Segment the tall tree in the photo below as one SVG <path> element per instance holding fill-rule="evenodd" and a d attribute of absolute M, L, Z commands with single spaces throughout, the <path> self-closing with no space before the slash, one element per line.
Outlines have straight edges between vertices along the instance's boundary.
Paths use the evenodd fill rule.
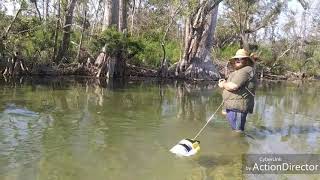
<path fill-rule="evenodd" d="M 63 59 L 68 59 L 68 51 L 70 42 L 70 38 L 73 22 L 73 15 L 77 0 L 71 0 L 67 8 L 64 24 L 63 31 L 63 36 L 59 51 L 57 56 L 56 61 L 59 62 Z"/>
<path fill-rule="evenodd" d="M 76 59 L 79 63 L 81 51 L 83 43 L 84 35 L 86 27 L 87 21 L 87 4 L 85 3 L 83 3 L 83 17 L 82 26 L 80 39 L 79 43 L 78 50 L 76 58 Z"/>
<path fill-rule="evenodd" d="M 213 36 L 215 29 L 217 19 L 218 7 L 219 3 L 223 0 L 201 0 L 193 10 L 188 19 L 188 24 L 184 25 L 187 27 L 185 38 L 185 46 L 183 54 L 183 57 L 178 64 L 176 68 L 176 75 L 187 78 L 196 79 L 219 79 L 219 74 L 212 61 L 210 53 L 213 45 Z"/>
<path fill-rule="evenodd" d="M 118 0 L 106 0 L 105 3 L 104 14 L 103 29 L 101 30 L 104 30 L 113 25 L 117 26 L 118 25 L 119 15 L 119 4 Z"/>
<path fill-rule="evenodd" d="M 127 8 L 128 0 L 106 0 L 105 3 L 105 9 L 104 16 L 103 29 L 101 30 L 104 30 L 111 26 L 115 26 L 120 32 L 127 28 Z"/>
<path fill-rule="evenodd" d="M 56 17 L 56 24 L 54 33 L 54 37 L 53 52 L 52 60 L 54 61 L 56 60 L 56 56 L 58 48 L 58 40 L 60 25 L 60 19 L 61 15 L 60 10 L 61 12 L 60 0 L 56 0 L 56 4 L 55 4 L 56 6 L 55 11 L 57 12 Z"/>
<path fill-rule="evenodd" d="M 181 8 L 182 4 L 180 3 L 178 7 L 171 13 L 169 23 L 166 28 L 163 36 L 161 42 L 161 44 L 163 52 L 163 57 L 161 61 L 160 70 L 159 68 L 158 74 L 162 77 L 166 77 L 168 74 L 168 66 L 166 56 L 166 40 L 169 30 L 169 29 L 173 27 L 171 27 L 174 21 L 174 19 L 177 15 L 179 12 Z"/>
<path fill-rule="evenodd" d="M 130 35 L 134 34 L 133 33 L 134 26 L 134 22 L 136 10 L 136 0 L 132 0 L 131 9 L 131 20 L 130 31 Z"/>
<path fill-rule="evenodd" d="M 126 68 L 126 64 L 125 57 L 123 57 L 122 49 L 116 49 L 116 53 L 111 54 L 107 52 L 105 46 L 102 51 L 97 58 L 95 64 L 98 68 L 96 75 L 98 77 L 105 76 L 109 78 L 116 77 L 124 77 Z M 111 26 L 115 26 L 120 33 L 127 28 L 127 8 L 128 0 L 106 0 L 105 3 L 104 21 L 102 30 L 105 30 Z"/>
<path fill-rule="evenodd" d="M 48 21 L 49 17 L 49 10 L 50 0 L 46 0 L 45 11 L 46 17 L 45 15 L 46 21 Z"/>
<path fill-rule="evenodd" d="M 119 0 L 119 15 L 118 26 L 118 30 L 122 32 L 123 31 L 127 28 L 127 10 L 128 10 L 127 8 L 128 0 Z"/>

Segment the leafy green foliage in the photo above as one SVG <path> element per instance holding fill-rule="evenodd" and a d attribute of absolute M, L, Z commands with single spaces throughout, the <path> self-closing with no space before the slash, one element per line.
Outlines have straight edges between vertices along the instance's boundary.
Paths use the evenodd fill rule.
<path fill-rule="evenodd" d="M 137 54 L 142 52 L 144 48 L 143 44 L 138 40 L 130 37 L 124 34 L 119 32 L 114 28 L 110 28 L 106 30 L 92 41 L 91 51 L 96 54 L 98 53 L 100 49 L 104 47 L 106 52 L 111 55 L 115 55 L 116 56 L 121 54 L 123 58 L 124 57 L 132 57 L 136 55 Z"/>
<path fill-rule="evenodd" d="M 227 60 L 231 58 L 233 55 L 234 57 L 235 52 L 240 48 L 238 44 L 234 44 L 227 46 L 220 49 L 215 49 L 214 56 L 215 58 L 223 60 Z"/>
<path fill-rule="evenodd" d="M 260 55 L 261 53 L 260 57 L 265 65 L 270 66 L 272 66 L 273 62 L 274 64 L 273 58 L 272 51 L 270 47 L 266 46 L 261 46 L 259 49 Z"/>
<path fill-rule="evenodd" d="M 104 46 L 106 52 L 113 55 L 121 54 L 125 57 L 129 58 L 129 63 L 135 64 L 135 65 L 158 66 L 160 65 L 160 61 L 163 56 L 163 54 L 160 42 L 161 34 L 146 34 L 143 36 L 130 36 L 119 32 L 114 28 L 109 28 L 103 32 L 99 35 L 95 37 L 90 46 L 92 54 L 97 55 L 101 50 Z M 166 44 L 166 50 L 167 58 L 176 62 L 179 58 L 180 54 L 179 41 L 168 41 Z"/>
<path fill-rule="evenodd" d="M 267 16 L 272 9 L 279 10 L 284 6 L 277 6 L 278 1 L 269 1 L 243 0 L 237 1 L 225 0 L 220 8 L 225 8 L 220 12 L 215 34 L 215 47 L 211 53 L 215 59 L 228 60 L 239 48 L 240 34 L 250 34 L 248 37 L 249 45 L 258 44 L 258 52 L 263 65 L 272 68 L 273 73 L 282 73 L 286 70 L 307 72 L 311 74 L 319 74 L 320 59 L 319 40 L 317 33 L 319 29 L 319 20 L 318 16 L 313 17 L 313 25 L 318 28 L 305 27 L 311 28 L 312 32 L 307 29 L 305 40 L 312 44 L 297 43 L 294 48 L 280 57 L 283 52 L 290 47 L 291 42 L 298 41 L 301 35 L 294 32 L 303 32 L 297 28 L 296 15 L 288 16 L 288 22 L 281 28 L 276 19 L 279 12 L 275 10 L 272 17 Z M 134 5 L 137 7 L 133 19 L 128 15 L 128 22 L 127 33 L 120 33 L 115 28 L 111 28 L 101 33 L 101 18 L 103 6 L 95 12 L 88 10 L 84 31 L 84 36 L 80 53 L 81 62 L 89 53 L 95 59 L 104 46 L 107 53 L 120 56 L 126 59 L 128 63 L 144 66 L 158 67 L 163 57 L 163 51 L 161 45 L 165 30 L 173 19 L 173 21 L 165 37 L 166 59 L 172 64 L 180 59 L 184 39 L 183 34 L 185 21 L 199 4 L 199 0 L 172 0 L 148 0 Z M 42 63 L 51 62 L 53 57 L 56 22 L 57 18 L 53 14 L 52 8 L 47 20 L 42 10 L 42 3 L 38 4 L 44 21 L 40 21 L 34 6 L 33 1 L 19 0 L 20 7 L 25 8 L 15 21 L 6 40 L 0 40 L 0 58 L 11 55 L 15 51 L 20 51 L 22 57 L 27 61 L 35 63 Z M 74 17 L 68 50 L 69 63 L 75 61 L 79 47 L 84 19 L 82 7 L 85 3 L 93 5 L 98 2 L 78 1 L 77 7 L 74 13 Z M 0 9 L 0 37 L 13 19 L 14 15 L 8 15 Z M 62 25 L 68 6 L 68 1 L 61 1 L 60 27 Z M 63 28 L 59 27 L 58 32 L 57 49 L 62 41 Z M 261 25 L 274 28 L 272 34 L 270 29 L 261 28 L 258 32 L 245 30 L 253 30 Z M 179 6 L 180 8 L 172 19 L 172 15 Z M 317 14 L 311 10 L 308 14 Z M 133 2 L 129 0 L 130 8 Z M 284 31 L 281 35 L 276 33 Z M 128 9 L 130 15 L 132 9 Z M 131 27 L 131 20 L 134 21 Z M 317 35 L 315 37 L 309 35 Z"/>
<path fill-rule="evenodd" d="M 6 41 L 6 49 L 9 54 L 8 55 L 12 54 L 12 52 L 16 51 L 20 52 L 21 56 L 27 61 L 35 62 L 39 62 L 48 61 L 52 52 L 53 42 L 52 38 L 53 36 L 53 28 L 54 30 L 53 23 L 49 23 L 45 25 L 41 24 L 37 18 L 33 17 L 32 18 L 26 17 L 19 17 L 13 25 L 11 34 Z"/>

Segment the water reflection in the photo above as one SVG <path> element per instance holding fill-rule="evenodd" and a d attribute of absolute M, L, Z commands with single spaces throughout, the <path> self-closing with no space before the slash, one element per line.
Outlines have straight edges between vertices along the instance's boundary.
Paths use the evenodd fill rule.
<path fill-rule="evenodd" d="M 18 107 L 14 104 L 7 104 L 5 107 L 4 113 L 9 114 L 11 114 L 15 116 L 38 116 L 38 113 L 36 112 L 34 112 L 22 107 Z"/>
<path fill-rule="evenodd" d="M 261 83 L 257 92 L 255 112 L 248 120 L 247 133 L 254 138 L 239 136 L 230 132 L 230 128 L 223 116 L 218 115 L 199 138 L 201 142 L 201 151 L 199 155 L 188 159 L 178 159 L 169 154 L 168 149 L 181 139 L 194 136 L 203 125 L 207 119 L 221 103 L 220 91 L 212 84 L 197 84 L 182 82 L 160 82 L 156 80 L 140 81 L 107 81 L 103 79 L 69 78 L 52 79 L 48 78 L 24 78 L 17 81 L 11 80 L 2 80 L 0 88 L 0 177 L 15 179 L 122 179 L 198 179 L 245 178 L 241 173 L 241 155 L 248 153 L 264 153 L 268 152 L 279 153 L 285 152 L 296 153 L 319 153 L 319 116 L 316 108 L 320 105 L 317 100 L 319 84 L 315 84 Z"/>
<path fill-rule="evenodd" d="M 265 138 L 269 135 L 275 135 L 277 134 L 281 136 L 282 137 L 289 137 L 294 135 L 309 134 L 315 134 L 320 133 L 320 128 L 319 126 L 320 124 L 315 125 L 317 126 L 298 126 L 292 125 L 285 127 L 281 127 L 276 128 L 272 127 L 258 126 L 252 129 L 250 129 L 249 133 L 250 133 L 256 137 L 261 138 Z"/>

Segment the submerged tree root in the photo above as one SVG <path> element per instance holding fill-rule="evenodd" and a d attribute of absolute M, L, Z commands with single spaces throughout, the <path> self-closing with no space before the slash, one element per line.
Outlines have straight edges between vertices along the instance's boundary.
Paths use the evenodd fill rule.
<path fill-rule="evenodd" d="M 6 62 L 5 69 L 2 71 L 2 75 L 5 76 L 16 76 L 29 74 L 29 70 L 27 66 L 25 65 L 24 61 L 16 56 L 12 57 L 14 58 L 8 59 L 8 61 Z"/>

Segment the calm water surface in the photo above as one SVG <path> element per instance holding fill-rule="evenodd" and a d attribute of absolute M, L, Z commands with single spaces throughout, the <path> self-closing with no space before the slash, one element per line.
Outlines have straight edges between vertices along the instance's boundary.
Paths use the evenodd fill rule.
<path fill-rule="evenodd" d="M 221 91 L 216 87 L 207 85 L 197 86 L 185 83 L 129 82 L 114 83 L 80 79 L 24 79 L 6 82 L 2 79 L 0 84 L 0 179 L 9 180 L 109 180 L 122 179 L 135 180 L 234 179 L 314 179 L 318 176 L 302 175 L 297 176 L 289 175 L 266 175 L 262 176 L 242 175 L 241 168 L 241 155 L 249 153 L 320 153 L 320 136 L 319 91 L 320 83 L 315 82 L 301 83 L 260 83 L 256 96 L 255 113 L 249 116 L 246 128 L 248 136 L 240 137 L 231 132 L 230 128 L 222 115 L 218 115 L 198 138 L 201 142 L 201 152 L 194 157 L 181 159 L 170 154 L 168 150 L 180 140 L 184 138 L 192 138 L 203 125 L 207 119 L 221 103 Z"/>

